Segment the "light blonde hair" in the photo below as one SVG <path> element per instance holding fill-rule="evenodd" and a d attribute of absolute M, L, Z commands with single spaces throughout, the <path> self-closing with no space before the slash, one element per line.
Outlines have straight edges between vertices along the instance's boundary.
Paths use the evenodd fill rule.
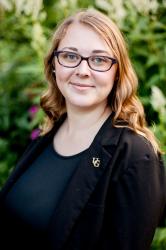
<path fill-rule="evenodd" d="M 59 44 L 64 37 L 68 28 L 72 23 L 77 22 L 89 26 L 97 32 L 108 44 L 118 62 L 118 65 L 115 83 L 108 98 L 108 103 L 115 115 L 113 119 L 113 123 L 116 127 L 117 121 L 122 120 L 127 122 L 127 126 L 137 133 L 147 138 L 151 143 L 156 153 L 161 151 L 153 133 L 147 128 L 143 106 L 138 98 L 136 94 L 138 83 L 137 77 L 130 61 L 124 38 L 116 24 L 105 15 L 96 10 L 90 10 L 82 10 L 67 18 L 59 25 L 53 37 L 52 46 L 48 54 L 45 58 L 45 75 L 48 82 L 48 88 L 41 98 L 41 106 L 46 114 L 46 118 L 43 127 L 42 134 L 44 134 L 51 130 L 56 120 L 58 120 L 66 111 L 65 100 L 57 86 L 55 75 L 53 71 L 54 67 L 54 59 L 53 52 L 58 48 Z"/>

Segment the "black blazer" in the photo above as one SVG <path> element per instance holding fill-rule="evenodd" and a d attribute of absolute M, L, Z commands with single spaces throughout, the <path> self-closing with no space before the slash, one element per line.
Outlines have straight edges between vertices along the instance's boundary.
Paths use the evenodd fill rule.
<path fill-rule="evenodd" d="M 125 128 L 113 128 L 110 116 L 99 131 L 88 151 L 85 157 L 77 168 L 66 190 L 64 195 L 61 199 L 57 208 L 54 212 L 49 229 L 49 236 L 54 250 L 149 250 L 154 233 L 162 218 L 164 208 L 166 204 L 166 181 L 163 163 L 154 153 L 150 143 L 143 137 L 134 133 L 131 129 Z M 60 120 L 48 134 L 34 141 L 27 149 L 6 183 L 1 191 L 0 204 L 2 204 L 3 200 L 13 184 L 31 163 L 42 151 L 52 139 L 63 120 Z"/>

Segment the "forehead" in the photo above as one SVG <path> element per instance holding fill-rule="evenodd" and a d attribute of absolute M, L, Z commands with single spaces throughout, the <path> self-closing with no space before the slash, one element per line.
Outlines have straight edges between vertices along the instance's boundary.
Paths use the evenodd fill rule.
<path fill-rule="evenodd" d="M 64 37 L 61 41 L 59 45 L 58 49 L 62 49 L 68 47 L 73 47 L 77 49 L 78 51 L 88 53 L 94 50 L 102 50 L 106 51 L 110 54 L 111 53 L 111 49 L 110 48 L 102 36 L 97 33 L 93 28 L 87 25 L 79 23 L 74 23 L 70 25 Z"/>

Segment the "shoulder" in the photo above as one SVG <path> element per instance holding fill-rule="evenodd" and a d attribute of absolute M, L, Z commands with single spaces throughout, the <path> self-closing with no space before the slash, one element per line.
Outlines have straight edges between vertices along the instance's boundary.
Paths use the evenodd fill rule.
<path fill-rule="evenodd" d="M 158 160 L 158 156 L 155 152 L 151 142 L 144 136 L 136 132 L 127 126 L 127 122 L 121 121 L 115 124 L 111 121 L 113 120 L 111 119 L 107 122 L 106 126 L 103 127 L 101 136 L 100 136 L 102 144 L 103 144 L 106 150 L 112 155 L 113 155 L 124 158 L 130 160 L 135 160 L 144 158 L 148 158 L 152 160 Z"/>
<path fill-rule="evenodd" d="M 156 153 L 155 153 L 152 145 L 150 141 L 142 135 L 139 134 L 135 132 L 131 129 L 126 127 L 124 127 L 122 131 L 121 136 L 119 142 L 119 146 L 124 153 L 130 160 L 135 161 L 143 159 L 146 160 L 144 159 L 151 161 L 158 161 L 158 157 Z"/>
<path fill-rule="evenodd" d="M 155 153 L 153 148 L 151 142 L 149 141 L 143 136 L 131 130 L 130 128 L 125 127 L 121 129 L 121 135 L 115 150 L 114 153 L 112 163 L 113 161 L 114 172 L 113 179 L 117 181 L 121 179 L 121 177 L 128 176 L 129 177 L 128 181 L 133 180 L 142 182 L 143 180 L 147 180 L 149 183 L 149 180 L 156 180 L 162 185 L 166 185 L 165 173 L 165 169 L 163 161 L 161 158 L 161 156 Z"/>

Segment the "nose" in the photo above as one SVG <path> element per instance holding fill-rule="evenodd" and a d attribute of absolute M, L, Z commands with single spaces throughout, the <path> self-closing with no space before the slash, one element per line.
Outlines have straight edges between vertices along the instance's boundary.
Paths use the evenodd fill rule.
<path fill-rule="evenodd" d="M 80 76 L 89 76 L 90 74 L 90 69 L 88 64 L 87 61 L 83 60 L 82 60 L 80 64 L 76 67 L 76 74 Z"/>

